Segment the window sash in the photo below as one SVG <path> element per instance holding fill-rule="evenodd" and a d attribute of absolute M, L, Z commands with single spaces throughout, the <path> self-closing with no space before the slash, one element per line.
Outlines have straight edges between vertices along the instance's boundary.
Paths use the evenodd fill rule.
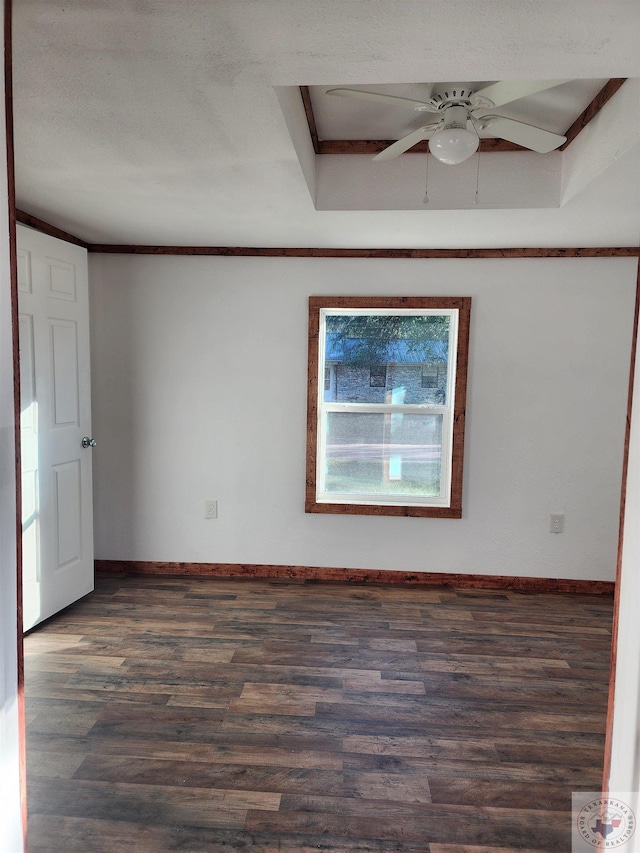
<path fill-rule="evenodd" d="M 330 403 L 319 409 L 317 468 L 316 473 L 316 499 L 318 503 L 403 506 L 407 504 L 422 506 L 450 506 L 451 478 L 451 452 L 452 420 L 451 411 L 445 407 L 408 405 L 404 406 L 376 404 L 342 404 Z M 349 412 L 367 414 L 437 414 L 443 416 L 440 477 L 440 495 L 428 497 L 407 494 L 338 492 L 326 491 L 325 469 L 327 456 L 326 452 L 327 414 L 333 412 Z"/>
<path fill-rule="evenodd" d="M 443 308 L 404 309 L 400 308 L 379 309 L 375 308 L 358 308 L 349 310 L 328 307 L 321 308 L 319 316 L 317 412 L 316 491 L 315 499 L 318 504 L 345 504 L 381 506 L 397 506 L 414 505 L 422 507 L 441 507 L 446 508 L 451 506 L 452 450 L 458 342 L 458 328 L 459 310 Z M 449 316 L 446 405 L 414 404 L 324 402 L 326 316 Z M 331 412 L 341 412 L 393 414 L 437 414 L 443 416 L 440 479 L 440 495 L 433 497 L 386 493 L 367 494 L 329 492 L 325 489 L 327 414 Z"/>

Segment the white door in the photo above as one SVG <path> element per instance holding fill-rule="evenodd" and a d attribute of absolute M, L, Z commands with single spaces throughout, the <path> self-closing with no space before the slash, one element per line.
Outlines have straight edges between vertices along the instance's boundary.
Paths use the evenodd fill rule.
<path fill-rule="evenodd" d="M 91 447 L 83 447 L 83 438 L 91 438 L 87 251 L 82 248 L 42 234 L 18 225 L 18 256 L 23 516 L 23 586 L 24 630 L 29 629 L 94 589 Z"/>

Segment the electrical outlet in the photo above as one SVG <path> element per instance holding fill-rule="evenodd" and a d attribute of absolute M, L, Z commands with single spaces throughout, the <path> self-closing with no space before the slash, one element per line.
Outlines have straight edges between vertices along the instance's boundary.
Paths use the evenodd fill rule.
<path fill-rule="evenodd" d="M 564 528 L 564 514 L 551 514 L 550 519 L 550 532 L 555 533 L 562 533 Z"/>
<path fill-rule="evenodd" d="M 205 513 L 204 515 L 205 519 L 213 519 L 217 518 L 217 500 L 205 500 Z"/>

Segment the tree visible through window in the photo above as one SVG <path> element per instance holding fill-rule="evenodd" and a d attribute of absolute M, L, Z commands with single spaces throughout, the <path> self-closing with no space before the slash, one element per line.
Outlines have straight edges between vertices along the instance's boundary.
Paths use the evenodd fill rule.
<path fill-rule="evenodd" d="M 461 506 L 465 389 L 470 308 L 471 298 L 397 298 L 311 297 L 310 314 L 307 497 L 307 512 L 326 512 L 461 517 Z"/>

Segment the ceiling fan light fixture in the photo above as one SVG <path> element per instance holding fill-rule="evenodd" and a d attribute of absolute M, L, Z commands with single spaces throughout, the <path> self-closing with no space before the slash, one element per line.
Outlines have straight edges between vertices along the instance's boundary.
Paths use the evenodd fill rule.
<path fill-rule="evenodd" d="M 444 110 L 444 124 L 442 128 L 434 133 L 429 142 L 429 148 L 434 157 L 444 164 L 456 165 L 470 158 L 477 150 L 479 146 L 479 138 L 476 132 L 468 129 L 468 113 L 466 107 L 462 105 L 451 105 Z"/>
<path fill-rule="evenodd" d="M 444 164 L 453 165 L 459 164 L 470 158 L 477 150 L 479 146 L 479 139 L 477 134 L 465 128 L 445 128 L 436 132 L 429 141 L 429 148 L 434 157 Z"/>

